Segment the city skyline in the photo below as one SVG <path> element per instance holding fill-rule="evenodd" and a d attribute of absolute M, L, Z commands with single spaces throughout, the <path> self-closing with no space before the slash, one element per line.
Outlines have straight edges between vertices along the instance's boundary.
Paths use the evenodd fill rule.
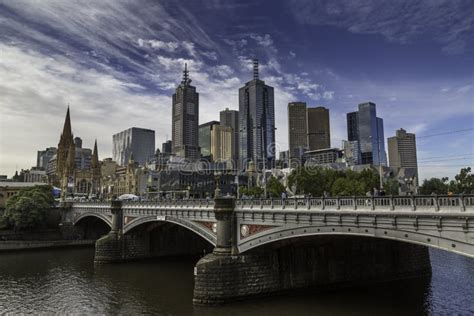
<path fill-rule="evenodd" d="M 18 2 L 12 3 L 0 2 L 1 27 L 5 30 L 0 36 L 2 55 L 0 66 L 5 69 L 0 84 L 2 90 L 0 174 L 12 175 L 16 169 L 34 167 L 37 151 L 56 145 L 68 101 L 75 121 L 74 132 L 90 145 L 97 136 L 101 159 L 112 156 L 111 135 L 135 125 L 156 130 L 156 145 L 171 138 L 171 95 L 179 80 L 183 64 L 187 61 L 200 96 L 200 124 L 219 119 L 219 112 L 226 108 L 238 110 L 238 90 L 251 76 L 251 58 L 259 57 L 261 66 L 261 76 L 266 83 L 275 88 L 276 140 L 280 150 L 287 150 L 287 103 L 298 101 L 306 102 L 310 107 L 324 106 L 331 111 L 331 144 L 340 148 L 342 139 L 346 139 L 345 115 L 362 102 L 371 101 L 377 103 L 377 115 L 385 120 L 385 143 L 400 127 L 419 136 L 473 128 L 473 89 L 472 74 L 466 65 L 473 65 L 472 44 L 462 27 L 444 19 L 439 11 L 462 18 L 472 17 L 473 10 L 459 2 L 442 6 L 426 2 L 418 6 L 396 6 L 390 10 L 404 10 L 415 13 L 416 17 L 432 26 L 441 21 L 443 26 L 412 31 L 402 26 L 404 21 L 393 18 L 389 27 L 377 29 L 377 21 L 369 19 L 364 22 L 363 12 L 346 3 L 322 4 L 309 4 L 301 19 L 291 18 L 276 32 L 268 18 L 252 25 L 245 17 L 233 24 L 247 28 L 226 26 L 221 33 L 213 34 L 225 21 L 206 19 L 197 20 L 196 15 L 235 12 L 234 17 L 250 6 L 254 17 L 263 14 L 259 4 L 229 2 L 224 5 L 218 1 L 197 6 L 194 2 L 187 7 L 177 7 L 170 2 L 142 4 L 135 12 L 132 4 L 105 2 L 100 4 L 79 6 L 72 3 L 29 4 Z M 417 143 L 421 179 L 433 176 L 453 176 L 463 166 L 473 165 L 473 159 L 427 162 L 432 157 L 455 155 L 473 157 L 472 131 L 464 133 L 420 139 Z M 267 13 L 268 17 L 281 15 L 277 10 L 288 5 L 294 15 L 302 4 L 289 1 L 289 4 L 276 3 Z M 100 19 L 94 20 L 88 17 L 89 12 L 104 17 L 110 30 L 127 29 L 126 33 L 100 30 Z M 388 9 L 369 1 L 365 9 L 386 16 Z M 313 37 L 318 51 L 310 57 L 304 48 Z M 131 11 L 121 23 L 110 21 L 122 10 Z M 365 47 L 376 48 L 376 58 L 364 57 Z M 153 24 L 153 15 L 169 24 L 167 28 Z M 313 21 L 309 15 L 319 9 L 321 20 Z M 351 54 L 350 64 L 344 51 L 349 47 Z M 347 18 L 349 8 L 354 10 L 352 19 Z M 187 23 L 180 23 L 178 16 L 184 16 Z M 298 35 L 294 39 L 287 36 L 296 31 Z M 108 40 L 98 41 L 102 34 Z"/>

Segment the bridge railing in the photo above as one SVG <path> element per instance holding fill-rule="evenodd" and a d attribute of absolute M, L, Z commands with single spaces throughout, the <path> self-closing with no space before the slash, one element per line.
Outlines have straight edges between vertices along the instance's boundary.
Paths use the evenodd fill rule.
<path fill-rule="evenodd" d="M 236 202 L 237 208 L 246 210 L 257 209 L 263 209 L 326 210 L 383 210 L 392 211 L 396 210 L 427 211 L 448 211 L 455 212 L 474 211 L 474 195 L 432 195 L 424 196 L 419 195 L 415 196 L 385 196 L 377 197 L 365 196 L 343 197 L 324 197 L 273 199 L 241 199 Z"/>
<path fill-rule="evenodd" d="M 73 208 L 77 209 L 81 209 L 85 210 L 90 209 L 110 209 L 111 207 L 111 203 L 109 202 L 86 201 L 85 201 L 83 202 L 74 202 L 72 205 Z"/>
<path fill-rule="evenodd" d="M 124 201 L 122 205 L 123 208 L 176 208 L 203 209 L 208 209 L 214 207 L 214 201 L 205 199 L 162 199 L 164 200 L 152 201 Z"/>

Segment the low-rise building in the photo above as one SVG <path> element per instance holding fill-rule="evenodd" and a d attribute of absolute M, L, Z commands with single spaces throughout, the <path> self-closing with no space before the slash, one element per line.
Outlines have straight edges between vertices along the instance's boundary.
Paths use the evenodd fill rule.
<path fill-rule="evenodd" d="M 305 156 L 306 164 L 317 165 L 333 163 L 342 162 L 343 156 L 343 151 L 338 148 L 327 148 L 325 149 L 311 150 L 305 152 Z"/>
<path fill-rule="evenodd" d="M 23 181 L 26 182 L 37 182 L 48 183 L 48 179 L 46 171 L 35 167 L 32 167 L 32 168 L 23 172 Z"/>

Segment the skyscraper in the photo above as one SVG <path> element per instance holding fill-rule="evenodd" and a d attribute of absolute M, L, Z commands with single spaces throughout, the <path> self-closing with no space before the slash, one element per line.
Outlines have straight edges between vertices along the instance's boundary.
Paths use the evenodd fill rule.
<path fill-rule="evenodd" d="M 353 160 L 357 161 L 361 164 L 386 165 L 387 163 L 384 141 L 383 120 L 376 116 L 376 107 L 375 103 L 369 102 L 358 104 L 359 111 L 350 113 L 347 114 L 347 125 L 349 141 L 358 146 L 358 150 L 353 151 L 360 156 Z"/>
<path fill-rule="evenodd" d="M 171 154 L 172 152 L 172 141 L 170 140 L 165 141 L 167 142 L 162 143 L 162 154 Z"/>
<path fill-rule="evenodd" d="M 141 165 L 144 165 L 148 160 L 154 156 L 155 152 L 155 131 L 148 129 L 133 127 L 113 135 L 113 158 L 119 165 L 124 166 L 127 164 L 132 154 L 135 162 L 137 162 Z"/>
<path fill-rule="evenodd" d="M 301 159 L 301 154 L 303 151 L 308 149 L 308 139 L 307 116 L 307 108 L 305 102 L 293 102 L 288 104 L 288 129 L 289 151 L 289 157 L 290 159 L 294 158 Z"/>
<path fill-rule="evenodd" d="M 195 87 L 190 85 L 191 81 L 188 75 L 187 64 L 185 64 L 185 68 L 183 72 L 183 79 L 173 95 L 172 100 L 172 145 L 173 143 L 172 153 L 180 157 L 192 160 L 197 160 L 200 156 L 198 131 L 199 119 L 199 95 L 196 91 Z"/>
<path fill-rule="evenodd" d="M 317 107 L 313 108 L 308 108 L 307 111 L 308 144 L 309 150 L 314 150 L 325 149 L 330 148 L 330 132 L 329 113 L 329 109 L 322 107 Z"/>
<path fill-rule="evenodd" d="M 211 152 L 211 131 L 214 125 L 219 125 L 219 122 L 215 121 L 211 121 L 206 123 L 199 125 L 199 140 L 200 154 L 201 158 L 208 160 L 208 161 L 212 161 L 213 159 Z"/>
<path fill-rule="evenodd" d="M 253 60 L 253 79 L 245 84 L 245 86 L 239 89 L 239 117 L 240 139 L 240 169 L 246 169 L 249 162 L 252 160 L 256 167 L 260 169 L 273 167 L 275 159 L 275 126 L 274 103 L 274 91 L 273 87 L 266 85 L 264 81 L 259 80 L 258 64 L 258 60 Z"/>
<path fill-rule="evenodd" d="M 226 169 L 231 169 L 236 167 L 231 163 L 233 155 L 233 129 L 228 126 L 223 126 L 218 124 L 214 124 L 211 129 L 211 154 L 213 161 L 218 162 L 226 162 Z"/>
<path fill-rule="evenodd" d="M 388 147 L 389 161 L 390 167 L 399 168 L 410 168 L 417 169 L 415 173 L 418 179 L 417 159 L 416 144 L 416 138 L 414 133 L 408 133 L 402 128 L 396 131 L 396 136 L 388 138 Z"/>
<path fill-rule="evenodd" d="M 47 170 L 48 164 L 48 163 L 53 157 L 57 152 L 57 148 L 53 147 L 48 147 L 50 148 L 46 148 L 46 150 L 38 151 L 37 154 L 37 163 L 36 167 L 43 170 Z"/>
<path fill-rule="evenodd" d="M 239 156 L 239 111 L 233 110 L 229 110 L 227 107 L 225 110 L 220 112 L 220 125 L 232 128 L 232 147 L 233 145 L 232 154 L 232 158 L 233 168 L 236 169 L 238 164 Z"/>
<path fill-rule="evenodd" d="M 347 125 L 348 141 L 357 141 L 358 139 L 358 111 L 354 112 L 347 113 Z"/>

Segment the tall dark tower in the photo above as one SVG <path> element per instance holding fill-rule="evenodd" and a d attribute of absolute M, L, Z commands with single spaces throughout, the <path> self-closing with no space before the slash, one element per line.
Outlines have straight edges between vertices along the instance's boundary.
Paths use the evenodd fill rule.
<path fill-rule="evenodd" d="M 200 155 L 198 131 L 199 119 L 199 95 L 196 91 L 195 87 L 190 85 L 191 81 L 188 74 L 187 65 L 186 63 L 183 73 L 183 79 L 173 95 L 172 100 L 172 153 L 178 155 L 176 156 L 191 160 L 195 160 L 199 159 Z"/>
<path fill-rule="evenodd" d="M 245 84 L 245 86 L 239 89 L 239 116 L 240 138 L 240 170 L 246 169 L 249 162 L 252 161 L 258 169 L 271 168 L 274 166 L 275 156 L 275 126 L 274 103 L 274 91 L 273 87 L 266 85 L 265 82 L 259 79 L 258 60 L 253 59 L 253 79 Z"/>

